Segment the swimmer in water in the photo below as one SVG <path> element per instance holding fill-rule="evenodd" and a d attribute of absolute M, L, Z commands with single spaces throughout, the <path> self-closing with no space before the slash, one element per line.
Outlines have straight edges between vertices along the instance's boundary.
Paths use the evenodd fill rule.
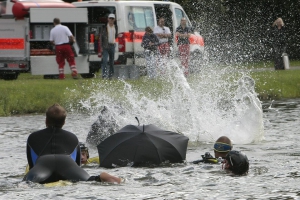
<path fill-rule="evenodd" d="M 89 153 L 88 147 L 86 147 L 84 143 L 80 143 L 81 155 L 81 165 L 87 165 L 85 164 L 95 163 L 100 164 L 99 157 L 97 156 L 98 157 L 94 157 L 90 158 Z"/>
<path fill-rule="evenodd" d="M 233 146 L 231 141 L 228 137 L 224 136 L 222 136 L 218 138 L 214 144 L 214 157 L 208 152 L 205 153 L 205 155 L 202 155 L 202 159 L 194 161 L 192 162 L 195 164 L 197 164 L 201 162 L 206 163 L 219 163 L 223 158 L 224 160 L 228 152 L 232 150 Z"/>
<path fill-rule="evenodd" d="M 222 165 L 222 168 L 231 172 L 236 175 L 244 175 L 248 173 L 249 169 L 249 161 L 246 155 L 238 151 L 233 150 L 229 152 L 228 153 L 225 158 Z"/>
<path fill-rule="evenodd" d="M 29 181 L 37 183 L 46 183 L 55 182 L 60 180 L 81 181 L 96 181 L 103 182 L 120 183 L 122 179 L 111 175 L 105 172 L 100 173 L 100 175 L 90 176 L 85 170 L 80 167 L 81 161 L 80 148 L 78 139 L 76 135 L 63 129 L 62 128 L 65 123 L 66 115 L 66 110 L 58 104 L 54 104 L 47 109 L 46 114 L 46 128 L 42 130 L 37 131 L 30 134 L 27 141 L 27 159 L 29 167 L 29 171 L 24 177 L 23 181 Z"/>

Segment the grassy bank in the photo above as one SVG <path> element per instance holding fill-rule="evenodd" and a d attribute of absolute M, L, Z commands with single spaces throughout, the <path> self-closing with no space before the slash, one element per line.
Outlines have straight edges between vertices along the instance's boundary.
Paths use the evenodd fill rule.
<path fill-rule="evenodd" d="M 299 98 L 300 96 L 300 70 L 287 70 L 283 71 L 261 71 L 253 72 L 252 71 L 251 76 L 256 82 L 256 86 L 255 90 L 258 94 L 258 95 L 261 100 L 272 99 L 295 98 Z"/>
<path fill-rule="evenodd" d="M 72 104 L 72 108 L 76 107 L 79 101 L 85 97 L 91 92 L 97 91 L 97 85 L 108 85 L 109 90 L 108 91 L 113 98 L 117 98 L 124 86 L 124 84 L 117 80 L 107 81 L 98 78 L 90 79 L 84 79 L 74 80 L 68 76 L 64 81 L 44 79 L 42 76 L 32 76 L 29 74 L 21 74 L 17 80 L 11 81 L 0 80 L 0 116 L 6 116 L 18 114 L 40 113 L 44 113 L 48 106 L 53 104 L 55 102 L 59 103 L 68 109 Z M 256 81 L 256 91 L 261 99 L 300 98 L 300 70 L 287 70 L 283 71 L 265 70 L 254 70 L 251 74 L 252 78 Z M 133 87 L 137 87 L 144 92 L 146 91 L 150 94 L 155 94 L 157 92 L 162 92 L 164 85 L 164 83 L 157 81 L 144 81 L 144 77 L 136 81 L 129 81 Z"/>

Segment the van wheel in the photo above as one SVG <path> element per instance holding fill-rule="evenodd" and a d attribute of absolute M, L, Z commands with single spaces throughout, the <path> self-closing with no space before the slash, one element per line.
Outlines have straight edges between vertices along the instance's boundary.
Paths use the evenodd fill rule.
<path fill-rule="evenodd" d="M 58 79 L 59 77 L 59 75 L 44 75 L 44 79 Z"/>
<path fill-rule="evenodd" d="M 87 73 L 85 74 L 80 74 L 82 78 L 94 78 L 95 76 L 95 74 L 93 73 Z"/>
<path fill-rule="evenodd" d="M 190 54 L 190 60 L 189 69 L 190 73 L 196 73 L 201 71 L 201 67 L 203 63 L 203 54 L 199 51 L 195 51 Z"/>
<path fill-rule="evenodd" d="M 0 77 L 5 80 L 16 80 L 18 77 L 19 73 L 17 72 L 8 72 L 10 73 L 1 74 Z"/>

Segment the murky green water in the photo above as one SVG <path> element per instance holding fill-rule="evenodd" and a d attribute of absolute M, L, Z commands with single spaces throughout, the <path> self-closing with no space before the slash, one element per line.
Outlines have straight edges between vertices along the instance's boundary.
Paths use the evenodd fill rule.
<path fill-rule="evenodd" d="M 157 168 L 129 168 L 103 169 L 93 164 L 85 169 L 92 175 L 98 174 L 102 171 L 106 171 L 112 174 L 124 177 L 127 181 L 120 185 L 115 185 L 86 182 L 80 182 L 65 186 L 48 188 L 42 185 L 21 182 L 26 165 L 26 157 L 25 150 L 27 137 L 31 132 L 44 127 L 44 116 L 36 115 L 0 118 L 0 137 L 1 143 L 0 160 L 0 199 L 213 199 L 300 199 L 299 183 L 300 173 L 300 147 L 299 143 L 300 139 L 300 99 L 288 99 L 283 101 L 266 102 L 262 104 L 264 112 L 263 114 L 265 135 L 261 142 L 246 144 L 234 144 L 234 149 L 242 150 L 248 157 L 250 161 L 250 171 L 248 175 L 240 177 L 233 176 L 223 171 L 220 165 L 201 164 L 197 165 L 189 163 L 200 158 L 200 155 L 208 151 L 212 152 L 212 143 L 205 144 L 189 145 L 187 153 L 187 160 L 185 164 L 168 165 Z M 95 119 L 89 116 L 70 114 L 64 128 L 77 134 L 80 140 L 84 141 L 90 126 Z M 96 149 L 91 149 L 92 156 L 97 156 Z"/>

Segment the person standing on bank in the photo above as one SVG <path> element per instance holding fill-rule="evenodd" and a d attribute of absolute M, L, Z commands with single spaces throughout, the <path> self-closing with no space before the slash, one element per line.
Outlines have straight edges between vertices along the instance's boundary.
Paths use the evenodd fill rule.
<path fill-rule="evenodd" d="M 161 57 L 169 57 L 170 53 L 170 46 L 168 42 L 169 38 L 171 37 L 171 33 L 169 28 L 165 26 L 165 19 L 162 17 L 160 17 L 158 21 L 158 26 L 154 27 L 154 31 L 153 29 L 154 34 L 156 34 L 159 39 L 159 45 L 158 47 Z"/>
<path fill-rule="evenodd" d="M 286 28 L 282 19 L 283 18 L 279 18 L 275 20 L 272 26 L 273 28 L 271 32 L 271 36 L 273 49 L 274 57 L 274 66 L 275 70 L 284 70 L 284 66 L 282 54 L 287 52 L 286 51 L 287 43 L 286 44 L 287 39 L 286 34 Z"/>
<path fill-rule="evenodd" d="M 108 21 L 107 26 L 103 28 L 101 32 L 100 41 L 102 53 L 102 78 L 107 78 L 111 79 L 114 73 L 114 63 L 115 45 L 116 47 L 115 39 L 117 38 L 118 32 L 117 26 L 115 24 L 115 14 L 109 14 L 108 17 Z M 107 67 L 107 63 L 109 59 L 109 67 Z"/>
<path fill-rule="evenodd" d="M 55 27 L 51 29 L 50 34 L 50 41 L 54 46 L 55 44 L 56 60 L 57 64 L 58 62 L 59 68 L 59 79 L 65 79 L 64 70 L 65 62 L 65 58 L 69 64 L 70 68 L 72 72 L 72 76 L 74 79 L 78 79 L 74 53 L 72 50 L 71 46 L 75 41 L 74 37 L 71 32 L 67 26 L 61 25 L 60 20 L 59 18 L 54 18 L 53 22 Z"/>
<path fill-rule="evenodd" d="M 184 68 L 184 74 L 186 77 L 189 73 L 188 64 L 189 64 L 188 62 L 190 54 L 190 50 L 189 37 L 191 36 L 192 32 L 191 28 L 186 26 L 187 21 L 186 18 L 182 18 L 181 21 L 180 26 L 176 28 L 176 32 L 175 34 L 178 39 L 177 43 L 178 47 L 179 54 L 181 62 L 181 64 Z"/>
<path fill-rule="evenodd" d="M 145 51 L 144 56 L 145 54 L 147 73 L 149 78 L 155 78 L 156 74 L 156 69 L 155 71 L 156 66 L 156 62 L 157 48 L 158 44 L 159 46 L 159 41 L 158 37 L 154 34 L 152 28 L 148 26 L 148 27 L 145 28 L 145 35 L 143 36 L 141 45 L 144 49 Z"/>

